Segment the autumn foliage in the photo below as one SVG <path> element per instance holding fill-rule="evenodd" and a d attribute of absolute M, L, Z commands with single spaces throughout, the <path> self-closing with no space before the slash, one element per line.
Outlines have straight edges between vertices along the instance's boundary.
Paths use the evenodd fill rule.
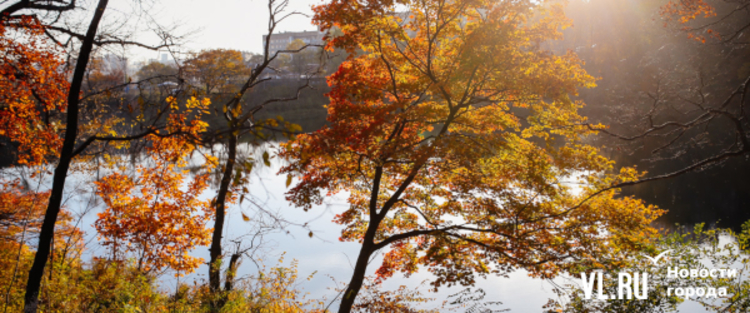
<path fill-rule="evenodd" d="M 195 81 L 206 95 L 217 93 L 227 93 L 232 91 L 233 85 L 229 83 L 241 79 L 243 75 L 249 74 L 249 68 L 245 66 L 242 54 L 236 50 L 231 50 L 217 49 L 215 50 L 206 50 L 196 54 L 186 63 L 185 69 L 187 77 Z"/>
<path fill-rule="evenodd" d="M 577 113 L 584 103 L 573 99 L 579 88 L 594 87 L 594 78 L 586 73 L 575 53 L 554 54 L 541 48 L 545 41 L 561 39 L 560 30 L 570 25 L 559 4 L 548 1 L 373 1 L 369 2 L 333 1 L 315 8 L 315 20 L 323 29 L 340 28 L 342 35 L 328 38 L 328 49 L 343 48 L 354 54 L 327 80 L 331 86 L 328 121 L 330 125 L 287 144 L 282 155 L 292 162 L 281 171 L 300 176 L 300 181 L 288 194 L 288 199 L 306 210 L 322 202 L 327 195 L 343 191 L 349 192 L 349 208 L 336 216 L 335 221 L 344 226 L 340 240 L 360 242 L 363 246 L 340 312 L 347 312 L 361 284 L 370 255 L 381 248 L 387 251 L 377 274 L 383 279 L 401 271 L 408 276 L 422 265 L 438 276 L 432 285 L 474 284 L 476 277 L 523 268 L 534 276 L 549 278 L 561 272 L 573 272 L 585 265 L 601 266 L 617 264 L 617 255 L 646 243 L 646 238 L 656 232 L 647 225 L 662 212 L 631 197 L 618 197 L 617 189 L 606 189 L 614 183 L 636 180 L 640 174 L 629 168 L 613 174 L 613 162 L 598 154 L 598 150 L 582 141 L 591 131 L 580 126 L 586 119 Z"/>
<path fill-rule="evenodd" d="M 199 118 L 209 103 L 207 99 L 202 101 L 193 98 L 188 100 L 183 111 L 170 113 L 168 126 L 164 133 L 170 134 L 163 139 L 158 133 L 147 136 L 151 144 L 146 151 L 152 161 L 138 166 L 137 175 L 133 177 L 120 173 L 114 173 L 97 182 L 97 194 L 101 196 L 107 206 L 104 212 L 98 214 L 96 229 L 104 240 L 103 245 L 110 247 L 115 259 L 121 259 L 125 252 L 133 252 L 138 262 L 138 268 L 146 272 L 159 271 L 166 267 L 176 271 L 178 275 L 190 273 L 204 261 L 188 255 L 195 247 L 208 244 L 210 231 L 205 225 L 212 217 L 209 201 L 199 199 L 200 195 L 208 186 L 207 173 L 193 176 L 184 187 L 184 182 L 190 175 L 189 171 L 181 168 L 187 166 L 190 158 L 196 151 L 195 138 L 208 126 L 198 118 L 188 122 L 186 118 L 196 111 Z M 179 108 L 175 98 L 166 99 L 175 111 Z M 215 158 L 209 157 L 205 166 L 209 168 L 215 166 Z"/>
<path fill-rule="evenodd" d="M 703 0 L 681 0 L 679 1 L 670 1 L 665 5 L 661 7 L 660 13 L 665 20 L 665 26 L 671 22 L 676 22 L 681 25 L 681 29 L 688 32 L 688 37 L 704 43 L 706 42 L 706 34 L 719 39 L 719 35 L 713 29 L 707 28 L 703 33 L 703 29 L 693 28 L 687 25 L 690 22 L 702 18 L 710 18 L 717 15 L 715 8 L 707 2 Z"/>
<path fill-rule="evenodd" d="M 63 62 L 57 47 L 45 38 L 42 27 L 34 18 L 27 17 L 0 24 L 0 96 L 0 135 L 18 144 L 18 164 L 36 164 L 45 163 L 49 157 L 57 153 L 62 144 L 62 138 L 59 134 L 64 125 L 56 114 L 65 110 L 67 90 L 69 84 L 62 66 Z"/>
<path fill-rule="evenodd" d="M 125 70 L 107 70 L 104 61 L 88 54 L 103 40 L 93 22 L 84 59 L 71 85 L 59 45 L 49 41 L 41 24 L 31 16 L 5 20 L 0 25 L 0 138 L 13 143 L 18 156 L 12 165 L 32 169 L 34 179 L 53 175 L 53 191 L 33 190 L 19 180 L 0 178 L 0 275 L 11 277 L 4 300 L 9 309 L 21 310 L 25 278 L 37 282 L 25 299 L 29 310 L 155 312 L 325 312 L 323 300 L 309 300 L 298 289 L 297 263 L 267 267 L 258 259 L 258 274 L 235 278 L 242 254 L 238 238 L 237 252 L 230 256 L 223 245 L 231 206 L 263 205 L 248 200 L 258 188 L 249 188 L 255 162 L 271 167 L 272 154 L 265 150 L 257 160 L 241 152 L 244 144 L 265 141 L 273 131 L 288 138 L 278 154 L 286 162 L 278 174 L 287 175 L 287 201 L 307 212 L 338 192 L 347 194 L 348 207 L 336 213 L 334 221 L 343 227 L 339 240 L 361 244 L 351 281 L 342 290 L 340 311 L 427 312 L 416 306 L 432 300 L 404 287 L 393 291 L 381 291 L 382 282 L 400 273 L 408 277 L 423 268 L 435 275 L 431 287 L 472 286 L 481 278 L 523 270 L 533 277 L 544 279 L 596 269 L 610 270 L 630 265 L 633 254 L 651 249 L 658 232 L 649 224 L 665 212 L 634 197 L 621 195 L 619 187 L 638 181 L 645 174 L 633 168 L 616 166 L 588 138 L 608 126 L 587 124 L 578 91 L 595 87 L 597 79 L 584 70 L 584 62 L 572 51 L 549 51 L 550 42 L 562 39 L 562 30 L 573 25 L 557 0 L 384 0 L 362 1 L 334 0 L 314 7 L 314 23 L 327 32 L 326 50 L 348 52 L 347 59 L 328 79 L 327 125 L 308 134 L 282 117 L 263 118 L 266 107 L 300 99 L 303 90 L 314 87 L 307 74 L 317 73 L 315 50 L 286 60 L 286 66 L 307 81 L 286 97 L 246 99 L 267 80 L 279 78 L 264 71 L 285 60 L 266 54 L 251 69 L 239 50 L 203 50 L 175 67 L 152 62 L 137 74 L 152 84 L 130 84 Z M 101 204 L 94 227 L 107 254 L 83 260 L 82 234 L 69 211 L 61 210 L 67 176 L 98 173 L 89 186 Z M 662 6 L 661 16 L 680 25 L 717 14 L 704 0 L 681 0 Z M 206 284 L 178 285 L 175 293 L 159 290 L 158 276 L 169 270 L 179 278 L 204 265 L 209 269 Z M 369 263 L 379 251 L 384 254 L 372 280 L 367 277 Z M 53 240 L 41 240 L 33 268 L 34 245 L 28 244 L 41 233 Z M 210 261 L 190 255 L 210 245 Z M 288 5 L 269 3 L 272 17 Z M 288 49 L 301 49 L 306 43 L 296 40 Z M 192 92 L 218 101 L 189 97 Z M 54 175 L 45 167 L 58 162 Z M 272 227 L 287 224 L 278 217 Z M 277 25 L 269 23 L 269 39 Z M 71 285 L 76 292 L 60 292 Z M 244 222 L 255 222 L 243 213 Z"/>
<path fill-rule="evenodd" d="M 37 192 L 30 190 L 22 184 L 19 179 L 8 181 L 4 181 L 0 187 L 0 276 L 4 277 L 3 296 L 4 303 L 11 308 L 21 307 L 25 278 L 29 266 L 28 259 L 33 256 L 33 249 L 27 244 L 38 236 L 49 192 Z M 57 224 L 57 234 L 53 245 L 55 249 L 54 253 L 60 265 L 60 259 L 64 262 L 72 263 L 79 256 L 83 248 L 81 231 L 75 224 L 70 212 L 63 210 Z M 74 259 L 65 261 L 66 258 Z"/>

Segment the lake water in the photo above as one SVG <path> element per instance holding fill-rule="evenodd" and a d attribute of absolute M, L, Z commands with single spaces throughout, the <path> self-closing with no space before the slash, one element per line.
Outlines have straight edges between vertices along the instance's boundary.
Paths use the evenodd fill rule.
<path fill-rule="evenodd" d="M 224 238 L 226 252 L 234 246 L 227 241 L 254 233 L 255 220 L 271 221 L 266 213 L 260 212 L 255 205 L 262 207 L 268 212 L 272 212 L 291 223 L 283 229 L 264 235 L 262 248 L 256 254 L 269 266 L 274 266 L 279 256 L 284 252 L 287 266 L 292 258 L 298 260 L 300 282 L 299 287 L 309 294 L 308 298 L 320 299 L 324 297 L 330 300 L 336 297 L 334 280 L 340 283 L 348 282 L 359 250 L 358 243 L 338 242 L 341 226 L 331 222 L 333 216 L 346 208 L 345 194 L 340 194 L 306 212 L 287 203 L 284 198 L 286 177 L 274 175 L 280 167 L 280 162 L 273 158 L 271 167 L 255 166 L 249 188 L 254 196 L 253 201 L 244 201 L 242 208 L 234 206 L 229 209 Z M 551 282 L 528 277 L 524 271 L 517 271 L 506 277 L 490 276 L 486 279 L 479 279 L 472 290 L 482 289 L 485 293 L 484 301 L 501 301 L 503 305 L 493 308 L 505 308 L 515 312 L 540 312 L 549 299 L 557 299 Z M 97 175 L 72 174 L 67 181 L 65 206 L 72 212 L 85 212 L 80 220 L 80 227 L 87 235 L 87 249 L 84 260 L 94 255 L 106 255 L 106 251 L 97 242 L 93 224 L 96 218 L 96 213 L 101 211 L 101 202 L 91 195 L 91 186 L 88 182 L 97 178 Z M 422 290 L 423 295 L 436 300 L 420 307 L 437 307 L 451 295 L 463 291 L 465 287 L 442 288 L 438 293 L 428 292 L 429 287 L 421 282 L 432 279 L 432 275 L 424 270 L 408 278 L 398 274 L 384 283 L 383 288 L 393 290 L 401 285 Z M 181 283 L 207 279 L 205 264 L 194 273 L 180 279 Z M 257 268 L 253 263 L 245 259 L 238 271 L 239 278 L 254 274 Z M 160 277 L 163 289 L 174 290 L 177 281 L 170 272 Z M 696 303 L 688 302 L 680 305 L 680 312 L 708 312 Z M 202 247 L 195 250 L 193 255 L 209 260 L 208 247 Z M 580 283 L 578 279 L 560 278 L 554 280 L 556 284 Z M 369 274 L 374 273 L 380 263 L 380 259 L 375 259 L 367 270 Z M 209 190 L 201 196 L 207 199 L 214 197 L 215 190 Z M 251 218 L 251 222 L 244 222 L 241 211 Z M 314 272 L 315 276 L 309 281 L 303 279 Z M 45 189 L 46 181 L 39 185 L 40 190 Z M 315 234 L 311 239 L 308 235 L 310 230 Z M 245 238 L 243 243 L 248 244 L 250 239 Z M 3 175 L 8 175 L 9 170 L 5 169 Z M 107 173 L 98 173 L 101 177 Z"/>

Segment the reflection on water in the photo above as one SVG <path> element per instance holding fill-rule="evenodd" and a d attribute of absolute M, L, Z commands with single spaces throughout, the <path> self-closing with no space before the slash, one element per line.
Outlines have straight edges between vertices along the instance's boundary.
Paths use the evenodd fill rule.
<path fill-rule="evenodd" d="M 740 230 L 742 223 L 750 219 L 750 180 L 747 175 L 750 171 L 750 163 L 747 158 L 733 158 L 723 164 L 706 169 L 702 171 L 688 173 L 674 178 L 638 185 L 624 190 L 629 193 L 634 194 L 648 202 L 668 211 L 665 215 L 656 221 L 658 226 L 671 229 L 677 224 L 691 226 L 698 223 L 704 223 L 712 227 L 731 228 L 736 231 Z M 653 165 L 647 170 L 655 176 L 673 169 Z"/>
<path fill-rule="evenodd" d="M 278 220 L 283 220 L 286 227 L 264 234 L 262 247 L 254 254 L 270 265 L 285 251 L 287 260 L 298 259 L 300 277 L 305 277 L 312 273 L 318 272 L 311 281 L 302 280 L 300 287 L 310 293 L 309 297 L 333 299 L 336 295 L 334 280 L 340 283 L 347 282 L 352 272 L 359 248 L 358 243 L 338 242 L 341 227 L 331 221 L 334 215 L 346 208 L 346 194 L 339 194 L 307 212 L 291 206 L 285 201 L 286 177 L 276 176 L 282 162 L 273 158 L 271 167 L 258 166 L 254 168 L 248 188 L 253 195 L 252 199 L 245 200 L 242 205 L 230 207 L 225 228 L 225 248 L 229 253 L 233 246 L 232 241 L 241 239 L 246 246 L 254 241 L 246 235 L 257 233 L 259 221 L 267 225 L 280 225 Z M 504 308 L 509 308 L 514 312 L 540 312 L 549 299 L 558 299 L 553 290 L 553 285 L 546 281 L 528 277 L 524 271 L 519 270 L 504 277 L 490 276 L 485 279 L 478 278 L 475 288 L 482 288 L 486 294 L 485 301 L 501 301 Z M 97 177 L 90 175 L 73 174 L 68 181 L 66 206 L 71 211 L 84 213 L 79 225 L 89 238 L 85 259 L 94 255 L 103 255 L 107 252 L 97 243 L 93 224 L 100 205 L 91 194 L 89 182 Z M 431 274 L 424 270 L 407 278 L 396 275 L 384 283 L 384 288 L 392 290 L 404 285 L 415 289 L 424 281 L 432 278 Z M 436 293 L 426 292 L 429 288 L 426 284 L 421 287 L 425 296 L 436 299 L 428 306 L 437 307 L 452 294 L 458 293 L 463 287 L 444 288 Z M 181 283 L 195 280 L 206 281 L 207 266 L 203 265 L 195 273 L 180 279 Z M 238 270 L 238 277 L 246 277 L 254 273 L 257 269 L 253 262 L 246 260 Z M 687 302 L 680 307 L 681 312 L 706 312 L 698 304 Z M 165 274 L 161 278 L 163 288 L 173 289 L 177 282 L 173 275 Z M 208 246 L 195 249 L 193 255 L 209 260 Z M 578 283 L 578 279 L 560 277 L 554 281 L 559 285 Z M 245 157 L 254 157 L 257 161 L 262 158 L 246 146 L 242 149 Z M 371 262 L 369 273 L 374 273 L 381 260 L 377 258 Z M 213 198 L 215 190 L 211 189 L 200 196 L 205 199 Z M 194 162 L 202 162 L 200 155 L 196 154 Z M 44 189 L 48 182 L 42 181 L 39 189 Z M 243 213 L 251 219 L 246 222 L 242 217 Z M 314 235 L 311 239 L 308 235 L 310 230 Z M 98 174 L 104 176 L 106 171 Z"/>

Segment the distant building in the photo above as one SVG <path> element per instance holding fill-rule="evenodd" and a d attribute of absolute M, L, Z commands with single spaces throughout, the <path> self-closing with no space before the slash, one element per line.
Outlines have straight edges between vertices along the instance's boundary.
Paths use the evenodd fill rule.
<path fill-rule="evenodd" d="M 298 39 L 307 44 L 323 44 L 323 39 L 324 33 L 317 31 L 305 31 L 301 32 L 285 32 L 273 34 L 270 39 L 269 50 L 269 55 L 274 55 L 277 51 L 286 49 L 289 44 Z M 263 35 L 263 49 L 265 49 L 267 39 L 267 35 Z"/>
<path fill-rule="evenodd" d="M 174 65 L 175 62 L 168 51 L 160 51 L 158 52 L 159 56 L 158 58 L 153 58 L 148 61 L 152 62 L 158 62 L 167 65 Z"/>

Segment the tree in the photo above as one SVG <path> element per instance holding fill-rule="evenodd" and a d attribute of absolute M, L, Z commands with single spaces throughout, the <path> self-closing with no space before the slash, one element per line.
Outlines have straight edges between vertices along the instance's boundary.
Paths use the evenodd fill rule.
<path fill-rule="evenodd" d="M 720 45 L 718 49 L 714 47 L 697 47 L 698 53 L 690 56 L 694 60 L 703 59 L 693 70 L 692 77 L 679 77 L 680 85 L 688 88 L 670 89 L 671 81 L 663 80 L 652 94 L 652 109 L 641 118 L 650 122 L 644 130 L 633 135 L 614 135 L 619 138 L 630 141 L 650 137 L 666 137 L 666 143 L 653 152 L 665 150 L 675 155 L 691 149 L 708 150 L 709 157 L 692 162 L 676 171 L 661 176 L 666 178 L 716 165 L 728 159 L 745 155 L 750 152 L 748 121 L 745 113 L 748 103 L 747 94 L 750 87 L 750 65 L 747 61 L 750 50 L 741 39 L 743 31 L 750 27 L 747 9 L 750 5 L 749 1 L 739 1 L 737 5 L 726 6 L 730 2 L 720 1 L 687 0 L 676 2 L 670 2 L 662 7 L 660 12 L 667 26 L 676 26 L 689 37 L 705 44 L 708 40 Z M 699 137 L 715 137 L 712 143 L 722 148 L 711 147 L 706 149 Z M 716 128 L 711 124 L 722 124 L 727 127 Z M 669 114 L 676 109 L 680 114 Z M 714 133 L 723 133 L 718 136 Z"/>
<path fill-rule="evenodd" d="M 107 0 L 101 0 L 92 21 L 87 34 L 87 40 L 82 45 L 80 52 L 79 59 L 70 88 L 67 93 L 67 103 L 66 134 L 59 153 L 60 159 L 53 182 L 53 188 L 40 232 L 38 248 L 34 262 L 29 272 L 25 303 L 25 312 L 36 312 L 39 289 L 43 272 L 50 250 L 50 244 L 52 240 L 56 221 L 60 212 L 62 193 L 67 172 L 72 156 L 77 132 L 79 93 L 81 89 L 81 85 L 97 28 L 107 4 Z M 37 2 L 25 1 L 20 1 L 3 10 L 1 17 L 4 25 L 13 21 L 21 20 L 32 21 L 33 17 L 23 15 L 17 16 L 10 15 L 24 9 L 34 9 L 41 4 Z M 58 71 L 54 68 L 53 72 Z"/>
<path fill-rule="evenodd" d="M 187 170 L 177 168 L 187 166 L 187 160 L 195 151 L 194 138 L 206 131 L 207 124 L 199 119 L 208 106 L 208 100 L 199 101 L 193 97 L 180 112 L 170 113 L 168 128 L 163 133 L 181 134 L 162 139 L 155 133 L 147 137 L 152 143 L 145 151 L 152 157 L 153 166 L 139 166 L 137 178 L 132 178 L 127 175 L 116 173 L 107 176 L 97 183 L 97 194 L 102 197 L 108 209 L 99 214 L 95 226 L 100 235 L 105 238 L 104 246 L 111 246 L 114 259 L 122 261 L 121 255 L 128 251 L 135 252 L 137 261 L 137 269 L 146 272 L 157 272 L 167 267 L 178 272 L 177 276 L 192 272 L 204 260 L 189 256 L 188 253 L 197 246 L 209 244 L 210 230 L 205 227 L 211 216 L 209 201 L 202 201 L 198 198 L 208 186 L 208 173 L 203 173 L 195 176 L 187 185 L 187 190 L 181 190 Z M 215 166 L 216 160 L 209 157 L 204 167 L 209 169 Z M 177 110 L 177 100 L 172 97 L 166 100 Z M 190 122 L 187 117 L 196 114 Z"/>
<path fill-rule="evenodd" d="M 111 55 L 107 55 L 104 57 L 96 57 L 91 60 L 87 70 L 84 89 L 87 92 L 94 92 L 113 88 L 126 84 L 129 78 L 127 74 L 127 59 Z"/>
<path fill-rule="evenodd" d="M 242 204 L 243 199 L 251 195 L 247 185 L 255 160 L 241 158 L 238 152 L 241 138 L 248 138 L 252 144 L 258 144 L 268 138 L 266 131 L 278 132 L 290 136 L 299 130 L 299 126 L 286 122 L 281 118 L 261 119 L 256 116 L 259 112 L 270 105 L 298 99 L 302 90 L 310 87 L 309 80 L 297 87 L 294 93 L 286 97 L 274 97 L 246 100 L 245 95 L 250 93 L 264 82 L 273 78 L 263 76 L 282 55 L 300 52 L 308 47 L 307 45 L 291 50 L 279 50 L 273 54 L 269 53 L 269 42 L 265 43 L 262 59 L 251 69 L 238 73 L 234 77 L 224 74 L 218 75 L 210 74 L 211 81 L 225 82 L 229 79 L 236 79 L 237 84 L 226 84 L 227 89 L 217 110 L 222 120 L 219 127 L 211 130 L 202 136 L 202 143 L 209 147 L 219 143 L 226 152 L 226 157 L 220 158 L 221 162 L 218 166 L 220 179 L 216 195 L 212 200 L 214 211 L 214 225 L 211 238 L 209 268 L 209 290 L 212 295 L 211 310 L 217 312 L 227 303 L 227 296 L 233 285 L 235 269 L 242 255 L 240 250 L 229 257 L 229 264 L 223 264 L 224 252 L 222 245 L 224 227 L 228 205 L 235 203 Z M 299 12 L 285 12 L 290 0 L 268 0 L 269 23 L 267 30 L 267 38 L 271 37 L 280 23 Z M 221 273 L 222 265 L 228 268 L 224 287 L 220 286 L 222 282 Z M 270 155 L 266 150 L 262 155 L 262 163 L 270 165 Z M 217 74 L 228 70 L 216 68 Z M 214 73 L 213 69 L 200 73 Z M 242 53 L 237 52 L 240 58 Z M 207 84 L 206 91 L 210 90 Z"/>
<path fill-rule="evenodd" d="M 747 1 L 697 0 L 673 1 L 666 4 L 646 0 L 633 3 L 575 1 L 576 8 L 571 9 L 578 26 L 584 26 L 572 31 L 589 38 L 588 42 L 581 40 L 573 46 L 581 50 L 589 71 L 604 76 L 597 90 L 583 95 L 587 102 L 603 104 L 588 112 L 592 124 L 601 122 L 612 128 L 591 127 L 604 134 L 598 141 L 608 146 L 612 155 L 624 164 L 634 164 L 650 173 L 627 191 L 664 208 L 676 208 L 664 218 L 668 221 L 684 223 L 715 222 L 738 229 L 750 213 L 739 209 L 750 203 L 747 190 L 750 186 L 745 180 L 736 178 L 733 173 L 750 171 L 750 165 L 747 161 L 750 135 L 747 113 L 750 82 L 750 46 L 741 34 L 750 26 Z M 584 25 L 577 17 L 588 15 L 594 21 Z M 662 20 L 653 20 L 659 13 Z"/>
<path fill-rule="evenodd" d="M 185 65 L 185 76 L 197 84 L 201 86 L 205 95 L 210 95 L 214 93 L 227 93 L 234 88 L 234 83 L 238 83 L 243 76 L 247 75 L 250 69 L 246 66 L 241 52 L 236 50 L 214 49 L 216 50 L 204 50 L 188 60 Z"/>
<path fill-rule="evenodd" d="M 36 20 L 29 17 L 0 22 L 0 48 L 2 52 L 2 61 L 0 61 L 0 110 L 0 135 L 18 144 L 17 164 L 40 164 L 45 162 L 60 149 L 62 141 L 58 134 L 61 124 L 55 113 L 66 108 L 64 96 L 69 85 L 66 79 L 66 72 L 62 71 L 63 60 L 59 57 L 60 51 L 45 40 L 43 26 Z"/>
<path fill-rule="evenodd" d="M 174 66 L 165 64 L 155 61 L 153 61 L 146 64 L 139 69 L 136 75 L 140 80 L 147 79 L 151 79 L 153 84 L 159 84 L 168 81 L 177 81 L 178 69 Z"/>
<path fill-rule="evenodd" d="M 85 33 L 81 34 L 61 23 L 60 18 L 63 13 L 78 8 L 75 0 L 51 3 L 47 1 L 19 0 L 8 5 L 0 13 L 0 17 L 3 27 L 20 23 L 34 23 L 37 33 L 42 33 L 54 43 L 74 50 L 75 66 L 69 84 L 53 87 L 52 90 L 62 90 L 61 99 L 55 98 L 55 102 L 47 102 L 41 97 L 35 99 L 48 110 L 52 108 L 60 109 L 59 123 L 47 123 L 47 129 L 56 132 L 47 139 L 37 138 L 49 142 L 38 146 L 54 145 L 47 156 L 58 161 L 52 179 L 52 187 L 40 230 L 37 250 L 34 255 L 34 260 L 29 272 L 26 288 L 24 312 L 36 312 L 38 306 L 40 285 L 50 253 L 55 231 L 55 225 L 60 214 L 64 188 L 69 168 L 74 158 L 79 155 L 95 142 L 121 142 L 143 137 L 159 129 L 152 123 L 144 133 L 120 136 L 111 130 L 112 125 L 101 120 L 95 120 L 91 123 L 79 123 L 83 121 L 88 122 L 87 117 L 81 115 L 81 109 L 86 97 L 82 97 L 83 84 L 94 45 L 100 46 L 109 44 L 130 45 L 135 44 L 148 48 L 157 49 L 161 47 L 153 47 L 122 39 L 116 36 L 102 36 L 97 32 L 109 0 L 98 0 Z M 33 67 L 41 61 L 55 64 L 59 58 L 51 57 L 46 60 L 22 58 L 18 61 L 32 62 L 25 66 Z M 38 74 L 47 73 L 61 75 L 61 69 L 45 65 L 41 68 L 35 68 Z M 38 112 L 30 109 L 26 101 L 19 101 L 30 110 L 17 114 L 22 117 L 29 115 L 32 120 Z M 59 33 L 69 38 L 64 45 L 59 39 Z M 32 82 L 42 87 L 45 83 L 43 78 Z M 13 134 L 12 140 L 29 137 L 18 134 Z M 41 88 L 28 88 L 30 93 Z M 41 50 L 50 46 L 42 44 Z M 45 129 L 40 124 L 37 129 Z M 33 149 L 40 149 L 34 144 Z M 29 44 L 28 48 L 36 48 Z M 102 112 L 94 108 L 94 112 Z M 104 92 L 100 90 L 95 93 Z"/>
<path fill-rule="evenodd" d="M 734 1 L 716 0 L 683 0 L 678 2 L 670 1 L 661 7 L 660 13 L 665 21 L 665 26 L 674 23 L 680 26 L 680 30 L 685 31 L 688 37 L 704 43 L 711 39 L 716 39 L 724 43 L 729 43 L 743 45 L 748 43 L 741 38 L 743 33 L 750 25 L 747 19 L 747 9 L 750 5 L 747 0 Z M 692 23 L 703 20 L 697 24 Z"/>
<path fill-rule="evenodd" d="M 683 93 L 671 97 L 682 102 L 684 117 L 668 116 L 665 122 L 655 125 L 637 135 L 623 138 L 629 140 L 651 136 L 665 135 L 672 140 L 666 144 L 682 151 L 695 147 L 706 148 L 700 142 L 700 137 L 708 136 L 715 137 L 718 132 L 722 138 L 712 141 L 722 148 L 710 147 L 707 158 L 693 162 L 679 170 L 665 175 L 669 177 L 719 164 L 727 159 L 745 156 L 750 152 L 750 126 L 746 112 L 750 103 L 747 96 L 750 85 L 750 65 L 747 61 L 750 51 L 747 40 L 740 38 L 750 25 L 749 1 L 717 1 L 687 0 L 678 2 L 671 1 L 662 7 L 660 12 L 667 26 L 677 24 L 688 37 L 705 44 L 708 40 L 720 46 L 721 51 L 711 56 L 715 63 L 698 68 L 695 78 L 683 80 L 682 84 L 690 86 Z M 710 125 L 719 123 L 728 126 L 718 131 L 711 131 Z M 647 116 L 651 119 L 663 117 L 663 112 L 657 110 Z M 656 103 L 670 101 L 657 91 Z M 681 137 L 695 138 L 698 144 L 684 143 Z M 712 67 L 719 70 L 714 72 L 704 69 Z M 718 83 L 725 84 L 716 89 Z"/>
<path fill-rule="evenodd" d="M 361 287 L 371 256 L 388 248 L 377 274 L 383 280 L 398 271 L 409 275 L 423 265 L 437 276 L 433 287 L 458 284 L 472 285 L 477 276 L 506 273 L 521 267 L 534 276 L 548 278 L 563 272 L 573 272 L 585 265 L 610 267 L 618 263 L 617 256 L 644 245 L 654 231 L 648 224 L 662 212 L 631 197 L 618 198 L 612 184 L 635 180 L 641 174 L 626 168 L 612 175 L 612 162 L 599 155 L 597 149 L 582 142 L 582 137 L 593 133 L 581 125 L 586 120 L 576 112 L 584 104 L 570 99 L 580 87 L 594 87 L 594 79 L 581 69 L 581 63 L 572 51 L 558 56 L 542 49 L 541 44 L 561 37 L 559 29 L 569 26 L 560 5 L 545 1 L 373 1 L 366 3 L 338 1 L 315 7 L 315 21 L 324 29 L 339 27 L 343 35 L 329 39 L 327 48 L 344 48 L 352 55 L 328 80 L 331 85 L 328 126 L 286 144 L 281 155 L 291 163 L 280 172 L 299 176 L 299 182 L 288 193 L 288 200 L 307 210 L 323 201 L 325 195 L 347 190 L 350 207 L 334 219 L 345 227 L 340 240 L 362 243 L 352 277 L 342 298 L 339 312 L 349 312 Z M 577 189 L 566 183 L 568 179 L 581 184 Z M 408 13 L 391 13 L 406 7 Z"/>
<path fill-rule="evenodd" d="M 54 236 L 55 225 L 60 209 L 62 198 L 62 194 L 68 170 L 73 157 L 77 138 L 79 94 L 93 45 L 94 37 L 100 21 L 107 6 L 109 0 L 100 0 L 98 4 L 79 52 L 78 61 L 76 65 L 70 87 L 67 94 L 67 105 L 66 128 L 65 134 L 53 180 L 53 185 L 39 239 L 38 249 L 35 255 L 34 262 L 29 272 L 25 301 L 24 311 L 28 313 L 36 312 L 38 305 L 38 295 L 42 277 L 49 252 L 49 246 Z"/>

